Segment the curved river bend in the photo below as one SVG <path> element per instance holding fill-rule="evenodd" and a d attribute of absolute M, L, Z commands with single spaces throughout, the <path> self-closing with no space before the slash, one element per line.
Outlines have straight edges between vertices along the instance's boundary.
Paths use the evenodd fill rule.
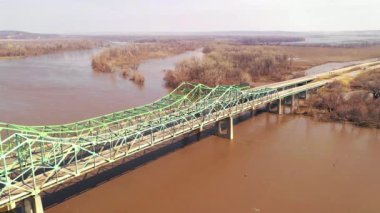
<path fill-rule="evenodd" d="M 145 87 L 141 88 L 129 81 L 114 73 L 94 73 L 91 67 L 91 56 L 98 50 L 87 50 L 62 53 L 10 60 L 0 60 L 0 121 L 12 123 L 33 124 L 61 124 L 117 111 L 151 102 L 164 96 L 168 91 L 163 85 L 164 69 L 172 69 L 177 62 L 192 56 L 199 57 L 203 54 L 200 50 L 192 51 L 172 57 L 160 59 L 148 60 L 140 65 L 139 69 L 146 77 Z"/>
<path fill-rule="evenodd" d="M 65 201 L 47 209 L 47 213 L 88 212 L 225 212 L 347 212 L 380 212 L 380 171 L 378 167 L 380 160 L 380 130 L 359 128 L 351 125 L 315 121 L 307 117 L 263 113 L 259 115 L 235 125 L 235 140 L 231 141 L 211 135 L 161 157 Z M 163 85 L 163 69 L 172 68 L 176 62 L 191 56 L 202 56 L 200 51 L 187 52 L 178 56 L 146 61 L 140 67 L 146 78 L 145 86 L 141 88 L 115 74 L 96 74 L 91 70 L 90 59 L 94 51 L 79 51 L 21 59 L 0 61 L 0 121 L 28 124 L 38 124 L 70 122 L 143 104 L 156 100 L 168 92 Z"/>

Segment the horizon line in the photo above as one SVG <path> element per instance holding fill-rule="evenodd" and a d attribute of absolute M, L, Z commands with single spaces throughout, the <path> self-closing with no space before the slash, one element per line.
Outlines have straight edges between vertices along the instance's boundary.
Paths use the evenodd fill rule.
<path fill-rule="evenodd" d="M 362 32 L 380 32 L 380 29 L 370 29 L 368 30 L 302 30 L 298 31 L 288 30 L 223 30 L 201 31 L 124 31 L 104 32 L 100 31 L 96 32 L 40 32 L 24 30 L 0 30 L 0 32 L 18 32 L 35 34 L 58 35 L 152 35 L 157 34 L 155 35 L 185 34 L 183 35 L 190 34 L 204 34 L 237 33 L 339 33 Z"/>

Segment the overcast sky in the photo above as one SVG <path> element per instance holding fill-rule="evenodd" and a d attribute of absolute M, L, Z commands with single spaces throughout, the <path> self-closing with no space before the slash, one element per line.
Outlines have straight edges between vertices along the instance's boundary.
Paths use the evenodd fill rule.
<path fill-rule="evenodd" d="M 135 32 L 192 32 L 215 31 L 242 31 L 265 30 L 298 31 L 329 31 L 352 30 L 380 30 L 380 0 L 0 0 L 0 30 L 19 30 L 46 33 L 112 33 Z"/>

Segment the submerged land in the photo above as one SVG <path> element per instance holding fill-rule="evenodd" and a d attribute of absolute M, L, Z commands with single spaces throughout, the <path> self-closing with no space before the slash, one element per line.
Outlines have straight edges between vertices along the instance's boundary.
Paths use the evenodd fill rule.
<path fill-rule="evenodd" d="M 8 31 L 3 31 L 0 35 L 0 58 L 5 59 L 20 57 L 29 57 L 61 52 L 101 48 L 98 52 L 93 54 L 91 63 L 94 72 L 105 73 L 113 73 L 133 82 L 141 87 L 150 83 L 139 69 L 141 63 L 148 60 L 172 56 L 199 49 L 203 52 L 203 57 L 190 57 L 176 63 L 174 68 L 166 70 L 164 76 L 165 85 L 172 89 L 184 82 L 193 82 L 213 86 L 223 84 L 247 84 L 254 86 L 305 76 L 305 69 L 331 62 L 346 62 L 380 58 L 380 39 L 376 39 L 377 31 L 363 35 L 350 33 L 344 34 L 350 39 L 340 42 L 329 42 L 329 35 L 310 35 L 306 33 L 295 34 L 274 32 L 262 33 L 226 33 L 183 35 L 139 35 L 129 36 L 125 35 L 91 36 L 63 36 L 51 34 L 47 35 L 31 33 Z M 378 70 L 372 73 L 364 74 L 344 83 L 338 82 L 321 90 L 308 104 L 314 108 L 306 113 L 317 118 L 352 122 L 361 126 L 378 127 L 379 104 L 377 92 L 371 93 L 368 84 L 378 88 L 379 82 Z M 334 100 L 334 107 L 329 103 Z M 354 35 L 359 38 L 353 39 Z"/>
<path fill-rule="evenodd" d="M 37 40 L 0 40 L 0 59 L 35 56 L 56 53 L 60 52 L 69 51 L 82 50 L 91 49 L 103 46 L 103 42 L 98 40 L 78 39 L 39 39 Z"/>

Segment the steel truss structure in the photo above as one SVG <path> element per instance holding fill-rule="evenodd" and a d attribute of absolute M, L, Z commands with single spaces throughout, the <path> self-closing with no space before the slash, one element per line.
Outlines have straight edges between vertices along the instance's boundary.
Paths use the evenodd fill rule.
<path fill-rule="evenodd" d="M 0 123 L 0 207 L 37 195 L 50 188 L 118 160 L 166 141 L 215 123 L 223 119 L 232 117 L 248 110 L 254 110 L 257 106 L 277 101 L 293 95 L 323 86 L 333 80 L 320 80 L 313 82 L 316 78 L 329 77 L 353 70 L 354 66 L 323 74 L 300 78 L 256 88 L 239 85 L 209 87 L 201 84 L 183 83 L 172 92 L 160 99 L 150 104 L 64 125 L 28 126 Z M 380 67 L 379 62 L 373 66 L 369 69 L 374 69 Z M 367 68 L 370 63 L 366 63 Z"/>
<path fill-rule="evenodd" d="M 232 114 L 239 113 L 244 105 L 255 102 L 261 102 L 276 95 L 277 90 L 269 88 L 254 89 L 241 85 L 209 87 L 201 84 L 183 83 L 173 91 L 159 100 L 147 105 L 64 125 L 36 126 L 25 126 L 12 124 L 0 123 L 0 134 L 1 138 L 0 149 L 0 206 L 11 202 L 15 202 L 40 193 L 40 192 L 105 165 L 180 135 L 190 132 L 203 126 L 220 120 Z"/>

